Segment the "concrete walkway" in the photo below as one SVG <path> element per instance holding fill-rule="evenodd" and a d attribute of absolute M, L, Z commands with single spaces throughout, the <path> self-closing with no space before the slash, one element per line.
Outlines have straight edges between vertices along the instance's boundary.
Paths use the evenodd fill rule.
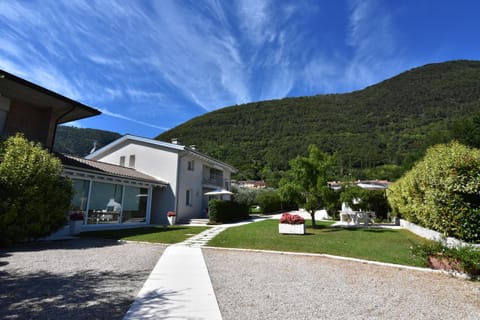
<path fill-rule="evenodd" d="M 182 245 L 174 245 L 168 247 L 165 251 L 139 293 L 135 301 L 123 319 L 222 319 L 215 295 L 200 247 L 190 247 Z"/>
<path fill-rule="evenodd" d="M 252 221 L 215 226 L 192 237 L 181 243 L 169 246 L 164 252 L 146 281 L 123 320 L 138 319 L 199 319 L 211 320 L 222 319 L 220 311 L 207 268 L 202 254 L 201 247 L 206 245 L 209 240 L 228 228 L 256 221 Z"/>

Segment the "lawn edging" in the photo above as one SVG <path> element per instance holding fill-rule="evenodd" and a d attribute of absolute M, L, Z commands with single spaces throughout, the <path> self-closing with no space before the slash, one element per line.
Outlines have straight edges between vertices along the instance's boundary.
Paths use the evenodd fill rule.
<path fill-rule="evenodd" d="M 230 250 L 237 251 L 267 253 L 289 255 L 304 256 L 321 257 L 333 259 L 337 260 L 350 261 L 360 263 L 401 269 L 424 272 L 448 275 L 453 277 L 462 279 L 467 280 L 480 280 L 480 276 L 473 276 L 468 274 L 455 271 L 440 270 L 436 269 L 418 267 L 375 261 L 348 257 L 325 254 L 313 253 L 293 252 L 283 251 L 267 250 L 255 249 L 233 248 L 219 247 L 203 246 L 202 249 Z"/>
<path fill-rule="evenodd" d="M 455 238 L 451 237 L 445 237 L 440 233 L 436 231 L 419 226 L 413 223 L 403 219 L 400 219 L 400 226 L 421 237 L 430 240 L 441 242 L 450 247 L 458 247 L 471 246 L 475 247 L 480 248 L 480 244 L 470 244 Z"/>

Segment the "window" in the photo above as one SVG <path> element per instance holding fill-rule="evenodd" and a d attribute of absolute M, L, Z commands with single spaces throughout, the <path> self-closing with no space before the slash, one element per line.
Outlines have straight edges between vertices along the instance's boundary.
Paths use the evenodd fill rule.
<path fill-rule="evenodd" d="M 191 197 L 191 193 L 192 193 L 190 189 L 189 189 L 187 190 L 186 191 L 186 205 L 188 206 L 192 206 Z"/>
<path fill-rule="evenodd" d="M 125 166 L 125 156 L 120 156 L 119 166 L 120 165 L 121 166 Z"/>
<path fill-rule="evenodd" d="M 131 168 L 135 168 L 135 155 L 130 155 L 129 160 L 129 167 Z"/>
<path fill-rule="evenodd" d="M 74 192 L 69 213 L 81 211 L 86 215 L 86 224 L 93 224 L 139 223 L 146 222 L 147 218 L 148 205 L 150 201 L 151 191 L 150 187 L 144 187 L 101 182 L 72 178 Z"/>
<path fill-rule="evenodd" d="M 123 187 L 122 185 L 99 182 L 94 181 L 92 185 L 91 195 L 87 223 L 90 224 L 113 223 L 118 223 L 119 221 L 122 208 L 121 205 L 122 201 Z"/>
<path fill-rule="evenodd" d="M 85 212 L 86 210 L 88 194 L 90 183 L 88 180 L 72 179 L 74 194 L 71 203 L 72 210 L 77 211 L 81 211 Z"/>
<path fill-rule="evenodd" d="M 125 186 L 124 198 L 122 216 L 122 222 L 145 222 L 146 218 L 147 205 L 148 201 L 148 189 L 146 188 L 135 187 L 129 186 Z"/>
<path fill-rule="evenodd" d="M 194 171 L 194 164 L 195 164 L 194 160 L 190 160 L 192 161 L 188 161 L 188 170 L 190 171 Z"/>

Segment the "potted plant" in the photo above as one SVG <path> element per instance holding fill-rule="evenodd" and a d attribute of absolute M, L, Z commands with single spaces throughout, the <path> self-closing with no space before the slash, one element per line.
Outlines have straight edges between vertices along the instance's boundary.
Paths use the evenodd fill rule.
<path fill-rule="evenodd" d="M 284 234 L 305 234 L 305 222 L 304 218 L 296 214 L 284 213 L 281 217 L 279 223 L 279 233 Z"/>
<path fill-rule="evenodd" d="M 82 211 L 73 211 L 69 216 L 70 235 L 78 235 L 84 222 L 84 215 Z"/>
<path fill-rule="evenodd" d="M 167 213 L 167 217 L 170 225 L 174 225 L 176 220 L 176 213 L 173 211 L 168 211 Z"/>

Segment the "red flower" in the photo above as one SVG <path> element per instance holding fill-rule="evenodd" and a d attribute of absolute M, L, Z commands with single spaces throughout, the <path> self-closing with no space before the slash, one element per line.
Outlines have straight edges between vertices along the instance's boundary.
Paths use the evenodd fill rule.
<path fill-rule="evenodd" d="M 167 212 L 167 216 L 170 217 L 176 216 L 176 213 L 172 211 L 168 211 L 170 212 Z"/>
<path fill-rule="evenodd" d="M 280 223 L 293 224 L 304 224 L 304 218 L 298 215 L 288 214 L 290 213 L 283 213 L 280 219 Z"/>

